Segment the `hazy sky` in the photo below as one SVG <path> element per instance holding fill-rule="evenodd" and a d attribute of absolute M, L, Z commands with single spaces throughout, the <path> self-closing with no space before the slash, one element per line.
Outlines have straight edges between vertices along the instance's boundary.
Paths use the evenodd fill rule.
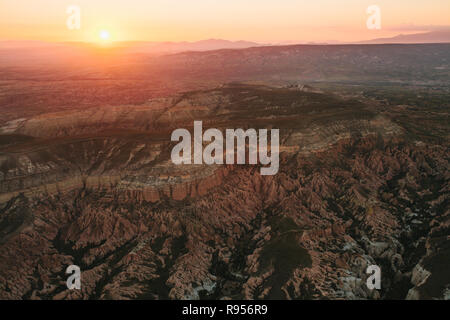
<path fill-rule="evenodd" d="M 436 28 L 450 24 L 450 0 L 444 0 L 295 0 L 127 0 L 0 0 L 0 39 L 26 39 L 56 41 L 97 41 L 100 30 L 107 30 L 111 36 L 111 40 L 190 41 L 212 38 L 220 38 L 232 40 L 249 40 L 263 42 L 303 41 L 325 41 L 329 40 L 354 41 L 420 31 Z M 366 26 L 368 16 L 366 12 L 367 6 L 377 4 L 381 10 L 382 30 L 368 30 Z M 81 9 L 81 28 L 77 30 L 69 30 L 66 25 L 67 16 L 66 9 L 70 5 L 78 5 Z"/>

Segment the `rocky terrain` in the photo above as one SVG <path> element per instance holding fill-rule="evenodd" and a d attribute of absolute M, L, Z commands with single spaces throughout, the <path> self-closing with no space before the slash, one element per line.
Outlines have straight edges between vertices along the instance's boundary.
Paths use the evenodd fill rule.
<path fill-rule="evenodd" d="M 448 122 L 436 121 L 448 118 L 448 109 L 427 111 L 420 117 L 406 107 L 387 108 L 385 103 L 362 96 L 352 97 L 325 92 L 310 86 L 278 87 L 231 82 L 211 89 L 185 92 L 129 104 L 118 104 L 93 107 L 76 106 L 69 110 L 31 112 L 21 117 L 4 118 L 0 127 L 0 299 L 371 299 L 450 299 L 449 244 L 449 161 Z M 177 128 L 192 128 L 193 120 L 202 120 L 205 128 L 280 128 L 280 171 L 275 176 L 261 176 L 257 165 L 174 165 L 170 159 L 170 133 Z M 382 290 L 369 290 L 366 285 L 366 266 L 377 264 L 382 268 Z M 72 264 L 80 266 L 82 273 L 82 290 L 67 290 L 65 269 Z"/>
<path fill-rule="evenodd" d="M 112 50 L 61 47 L 52 51 L 0 49 L 0 299 L 450 299 L 449 196 L 449 44 L 420 45 L 280 46 L 184 53 L 156 56 Z M 172 130 L 192 127 L 194 120 L 202 120 L 204 128 L 280 128 L 280 171 L 274 176 L 260 176 L 259 165 L 174 165 L 170 159 Z M 67 290 L 65 269 L 73 263 L 82 268 L 82 290 Z M 381 290 L 367 289 L 365 268 L 374 263 L 382 268 Z"/>

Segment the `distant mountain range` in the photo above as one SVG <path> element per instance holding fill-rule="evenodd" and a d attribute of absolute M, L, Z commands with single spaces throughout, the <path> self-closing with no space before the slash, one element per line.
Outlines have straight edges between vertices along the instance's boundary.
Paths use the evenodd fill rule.
<path fill-rule="evenodd" d="M 393 37 L 387 38 L 380 38 L 364 41 L 356 42 L 359 44 L 378 44 L 401 43 L 450 43 L 450 30 L 445 31 L 434 31 L 422 33 L 403 35 L 405 34 L 401 34 Z"/>
<path fill-rule="evenodd" d="M 299 44 L 322 45 L 345 44 L 390 44 L 395 43 L 399 44 L 428 43 L 450 43 L 450 30 L 444 30 L 421 33 L 404 35 L 402 34 L 388 38 L 380 38 L 350 43 L 346 43 L 332 40 L 321 43 L 313 43 L 315 42 L 303 43 L 300 41 L 292 41 L 280 43 L 265 44 L 248 41 L 232 41 L 220 39 L 210 39 L 191 42 L 186 41 L 178 42 L 161 42 L 135 41 L 113 42 L 110 46 L 126 53 L 150 54 L 154 54 L 158 55 L 194 51 L 202 52 L 223 49 L 244 49 L 253 47 L 289 45 Z M 27 41 L 15 40 L 13 41 L 0 41 L 0 49 L 46 49 L 51 48 L 55 49 L 74 48 L 83 48 L 97 46 L 93 43 L 73 42 L 59 42 Z"/>
<path fill-rule="evenodd" d="M 220 39 L 209 39 L 192 42 L 184 41 L 180 42 L 119 42 L 114 45 L 120 46 L 129 47 L 131 51 L 145 53 L 174 53 L 188 51 L 206 51 L 222 49 L 240 49 L 259 46 L 263 45 L 255 42 L 245 41 L 232 41 Z"/>
<path fill-rule="evenodd" d="M 409 44 L 432 43 L 450 43 L 450 29 L 448 30 L 443 30 L 424 32 L 412 34 L 403 34 L 397 35 L 393 37 L 377 38 L 373 39 L 354 42 L 345 42 L 333 40 L 329 40 L 321 42 L 313 42 L 291 41 L 286 41 L 272 45 L 288 45 L 303 44 L 314 45 L 353 44 L 394 44 L 392 43 L 401 44 Z"/>
<path fill-rule="evenodd" d="M 175 53 L 189 51 L 206 51 L 222 49 L 242 49 L 251 47 L 262 46 L 259 43 L 247 41 L 232 41 L 220 39 L 209 39 L 192 42 L 185 41 L 179 42 L 160 42 L 138 41 L 133 41 L 113 42 L 111 46 L 115 48 L 124 48 L 127 52 L 134 53 L 161 53 L 165 54 L 170 53 Z M 10 41 L 0 41 L 0 49 L 40 48 L 57 47 L 68 45 L 85 47 L 86 45 L 90 46 L 92 43 L 74 42 L 50 42 L 30 40 L 12 40 Z"/>

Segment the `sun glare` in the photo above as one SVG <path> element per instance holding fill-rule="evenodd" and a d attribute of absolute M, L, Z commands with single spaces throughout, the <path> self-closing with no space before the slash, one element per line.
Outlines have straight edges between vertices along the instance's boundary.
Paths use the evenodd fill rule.
<path fill-rule="evenodd" d="M 101 40 L 106 41 L 110 39 L 110 33 L 106 30 L 102 30 L 99 35 L 101 39 Z"/>

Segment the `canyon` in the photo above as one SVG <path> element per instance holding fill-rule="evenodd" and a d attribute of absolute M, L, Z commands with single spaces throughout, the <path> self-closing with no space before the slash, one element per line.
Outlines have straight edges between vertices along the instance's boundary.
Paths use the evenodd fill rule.
<path fill-rule="evenodd" d="M 2 298 L 60 299 L 65 298 L 103 298 L 108 299 L 171 298 L 175 299 L 208 297 L 257 299 L 262 298 L 324 298 L 441 297 L 445 291 L 432 277 L 441 271 L 428 270 L 430 261 L 445 261 L 446 231 L 448 227 L 448 148 L 418 143 L 405 143 L 405 130 L 372 104 L 323 93 L 307 92 L 295 89 L 242 84 L 231 84 L 210 90 L 189 93 L 165 99 L 156 99 L 138 107 L 129 106 L 46 114 L 4 125 L 0 130 L 11 138 L 1 148 L 1 257 L 0 281 Z M 173 127 L 190 126 L 200 116 L 207 127 L 226 128 L 231 124 L 260 128 L 280 127 L 280 173 L 263 177 L 253 165 L 174 165 L 170 160 L 170 132 Z M 381 264 L 384 277 L 381 291 L 365 289 L 365 267 L 369 264 Z M 68 290 L 64 285 L 64 269 L 71 264 L 80 265 L 83 277 L 82 290 Z M 252 104 L 259 108 L 248 112 Z"/>
<path fill-rule="evenodd" d="M 143 56 L 105 56 L 104 65 L 94 57 L 80 69 L 50 61 L 41 67 L 27 63 L 12 66 L 0 51 L 6 65 L 0 67 L 0 289 L 0 299 L 426 299 L 450 299 L 449 138 L 448 44 L 437 45 L 287 46 L 182 53 L 151 58 Z M 172 131 L 181 128 L 194 133 L 194 121 L 202 121 L 203 130 L 214 128 L 224 135 L 229 128 L 279 130 L 279 171 L 273 175 L 261 175 L 262 164 L 174 164 L 170 154 L 177 142 L 171 140 Z M 81 291 L 67 289 L 65 269 L 70 265 L 80 266 L 82 277 Z M 366 285 L 366 267 L 375 264 L 382 269 L 381 290 L 370 290 Z"/>

